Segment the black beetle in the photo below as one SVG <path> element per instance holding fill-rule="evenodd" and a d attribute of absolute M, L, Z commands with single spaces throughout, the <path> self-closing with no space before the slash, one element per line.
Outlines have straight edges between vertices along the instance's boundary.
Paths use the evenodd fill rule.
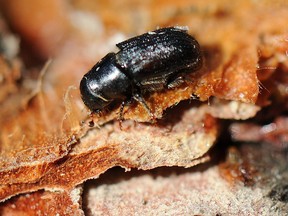
<path fill-rule="evenodd" d="M 141 96 L 147 92 L 159 91 L 168 88 L 172 88 L 181 84 L 185 79 L 184 75 L 197 71 L 202 65 L 202 57 L 200 47 L 197 41 L 187 33 L 187 28 L 183 27 L 168 27 L 149 32 L 129 39 L 115 45 L 121 50 L 116 53 L 109 53 L 96 64 L 82 79 L 80 85 L 81 96 L 84 103 L 88 108 L 94 112 L 98 112 L 102 110 L 112 102 L 116 100 L 122 101 L 120 112 L 120 118 L 122 121 L 122 114 L 125 104 L 133 99 L 141 103 L 150 115 L 153 116 L 149 108 Z"/>

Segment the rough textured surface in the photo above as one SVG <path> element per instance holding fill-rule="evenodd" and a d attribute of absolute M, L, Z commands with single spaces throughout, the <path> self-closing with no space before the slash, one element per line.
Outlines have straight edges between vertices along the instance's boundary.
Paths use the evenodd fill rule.
<path fill-rule="evenodd" d="M 176 174 L 170 174 L 169 177 L 158 176 L 154 177 L 148 174 L 144 174 L 137 177 L 131 177 L 125 181 L 113 182 L 109 184 L 104 183 L 99 186 L 96 182 L 95 187 L 91 186 L 88 191 L 87 198 L 88 215 L 125 215 L 133 213 L 136 215 L 150 215 L 153 208 L 153 215 L 250 215 L 270 215 L 274 213 L 272 206 L 275 203 L 267 198 L 263 199 L 264 193 L 259 189 L 244 188 L 237 186 L 231 189 L 225 180 L 220 176 L 216 167 L 214 167 L 205 171 L 204 173 L 200 172 Z"/>
<path fill-rule="evenodd" d="M 65 192 L 57 192 L 41 191 L 20 196 L 14 198 L 5 203 L 5 205 L 0 206 L 0 211 L 1 215 L 13 216 L 22 215 L 26 216 L 39 215 L 65 215 L 70 216 L 68 215 L 80 216 L 85 215 L 81 208 L 81 203 L 82 199 L 81 197 L 82 191 L 82 187 L 78 187 L 74 189 L 69 193 Z"/>
<path fill-rule="evenodd" d="M 204 208 L 189 212 L 197 214 L 214 214 L 216 209 L 223 214 L 280 214 L 288 211 L 284 208 L 287 203 L 285 178 L 287 167 L 276 164 L 273 171 L 283 168 L 269 184 L 257 184 L 267 175 L 261 168 L 273 164 L 267 153 L 258 158 L 259 166 L 250 166 L 245 161 L 249 151 L 239 154 L 241 142 L 265 143 L 272 148 L 269 155 L 275 157 L 274 149 L 282 154 L 287 151 L 287 107 L 288 35 L 287 31 L 288 5 L 282 1 L 232 1 L 224 0 L 201 2 L 192 0 L 168 1 L 143 1 L 139 0 L 109 1 L 92 1 L 88 0 L 36 2 L 31 0 L 21 2 L 0 0 L 0 169 L 0 193 L 2 202 L 0 210 L 9 212 L 15 206 L 18 213 L 31 211 L 22 204 L 38 205 L 40 211 L 56 205 L 53 198 L 46 202 L 41 201 L 44 194 L 67 201 L 63 209 L 81 209 L 71 199 L 71 190 L 88 179 L 95 178 L 113 166 L 120 166 L 127 168 L 150 169 L 161 166 L 179 166 L 188 167 L 205 162 L 215 154 L 209 150 L 218 138 L 215 148 L 223 152 L 217 162 L 200 173 L 193 169 L 185 172 L 184 191 L 176 177 L 159 178 L 159 183 L 150 177 L 140 178 L 136 174 L 135 182 L 160 187 L 162 182 L 171 187 L 176 183 L 177 193 L 170 193 L 165 187 L 152 196 L 162 192 L 168 194 L 165 199 L 160 198 L 154 202 L 147 202 L 147 214 L 167 202 L 166 211 L 178 214 L 174 207 L 175 197 L 179 198 L 179 213 L 185 213 L 181 206 L 189 206 L 190 201 Z M 146 95 L 145 99 L 159 120 L 150 125 L 150 118 L 141 105 L 134 103 L 124 109 L 124 117 L 129 120 L 123 122 L 121 131 L 117 119 L 119 115 L 119 103 L 98 115 L 89 115 L 80 98 L 78 88 L 81 77 L 100 59 L 107 53 L 116 50 L 115 44 L 128 38 L 156 28 L 176 25 L 189 26 L 189 32 L 200 42 L 205 60 L 204 68 L 187 78 L 187 82 L 178 88 Z M 213 178 L 219 179 L 219 185 L 210 191 L 211 199 L 223 204 L 216 208 L 204 207 L 205 200 L 198 194 L 206 195 Z M 101 197 L 90 197 L 83 208 L 102 212 L 100 205 L 95 209 L 91 203 Z M 257 209 L 245 208 L 245 200 L 255 201 Z M 187 189 L 195 176 L 197 192 Z M 239 181 L 244 183 L 237 186 L 236 191 L 227 186 L 227 182 L 233 185 Z M 7 200 L 15 195 L 40 190 L 28 196 L 23 195 Z M 106 182 L 102 182 L 95 191 L 100 192 Z M 133 212 L 139 204 L 133 203 L 129 209 Z M 111 197 L 117 203 L 122 195 Z M 276 158 L 287 165 L 287 158 Z M 220 191 L 224 191 L 225 196 L 218 200 Z M 273 204 L 269 212 L 263 205 L 271 206 L 271 199 Z M 104 202 L 105 212 L 112 212 Z M 148 188 L 140 188 L 145 195 Z M 223 159 L 226 151 L 229 158 Z M 120 7 L 121 13 L 114 14 Z M 183 194 L 190 199 L 182 199 Z M 227 204 L 226 200 L 234 200 Z"/>
<path fill-rule="evenodd" d="M 151 209 L 154 215 L 259 215 L 267 216 L 272 215 L 286 215 L 288 210 L 287 187 L 287 180 L 288 174 L 286 161 L 287 153 L 274 151 L 268 144 L 254 145 L 250 143 L 241 145 L 237 148 L 230 148 L 225 162 L 221 163 L 219 167 L 214 165 L 220 162 L 216 160 L 213 162 L 189 169 L 177 168 L 162 168 L 147 172 L 132 171 L 132 173 L 123 173 L 123 171 L 114 169 L 103 175 L 101 179 L 90 181 L 84 189 L 85 193 L 83 200 L 86 215 L 125 215 L 133 213 L 135 215 L 151 215 Z"/>
<path fill-rule="evenodd" d="M 22 192 L 33 191 L 43 188 L 48 190 L 59 189 L 57 190 L 65 189 L 70 190 L 77 185 L 90 178 L 94 178 L 111 167 L 116 166 L 121 166 L 126 168 L 151 169 L 160 166 L 180 166 L 189 167 L 208 160 L 208 157 L 204 155 L 211 147 L 215 141 L 218 131 L 216 120 L 205 112 L 205 108 L 190 108 L 191 105 L 184 104 L 178 107 L 177 114 L 182 113 L 180 116 L 173 113 L 167 114 L 168 120 L 159 122 L 158 125 L 142 124 L 129 121 L 122 123 L 122 131 L 119 127 L 119 121 L 112 124 L 108 124 L 98 129 L 90 131 L 73 149 L 68 155 L 53 163 L 46 163 L 22 167 L 1 171 L 2 179 L 1 177 L 2 184 L 0 188 L 0 198 L 3 199 Z"/>
<path fill-rule="evenodd" d="M 89 178 L 97 176 L 102 172 L 113 166 L 118 165 L 128 168 L 135 167 L 146 169 L 164 165 L 171 166 L 175 165 L 182 166 L 191 166 L 208 159 L 200 159 L 207 150 L 211 147 L 215 140 L 217 133 L 217 125 L 214 118 L 205 114 L 205 108 L 200 115 L 200 109 L 190 109 L 184 106 L 184 114 L 180 116 L 182 120 L 175 115 L 169 116 L 171 125 L 167 122 L 163 123 L 159 123 L 159 127 L 155 125 L 147 125 L 130 122 L 123 123 L 121 131 L 119 128 L 119 123 L 112 124 L 108 124 L 100 129 L 91 131 L 86 138 L 82 139 L 80 144 L 76 145 L 69 155 L 54 163 L 39 163 L 33 165 L 16 168 L 7 171 L 3 170 L 1 181 L 4 183 L 14 183 L 14 185 L 1 185 L 1 194 L 2 199 L 13 194 L 25 191 L 31 191 L 43 188 L 49 189 L 58 188 L 64 188 L 69 189 Z M 79 174 L 84 171 L 86 172 L 80 176 Z M 197 110 L 197 118 L 194 117 Z M 173 125 L 172 121 L 176 121 Z"/>

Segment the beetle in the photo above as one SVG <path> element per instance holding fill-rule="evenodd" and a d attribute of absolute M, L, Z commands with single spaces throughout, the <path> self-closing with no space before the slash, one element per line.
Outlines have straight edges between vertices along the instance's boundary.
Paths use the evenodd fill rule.
<path fill-rule="evenodd" d="M 123 120 L 123 107 L 134 99 L 143 105 L 147 112 L 153 117 L 153 114 L 143 98 L 143 95 L 148 93 L 176 87 L 185 81 L 185 75 L 192 73 L 200 69 L 203 63 L 203 60 L 199 43 L 192 36 L 188 34 L 188 27 L 168 27 L 155 30 L 129 39 L 115 45 L 120 49 L 117 53 L 109 53 L 97 63 L 92 68 L 82 79 L 80 83 L 80 90 L 82 99 L 85 105 L 93 112 L 100 112 L 110 104 L 115 101 L 121 102 L 120 113 L 120 120 Z"/>

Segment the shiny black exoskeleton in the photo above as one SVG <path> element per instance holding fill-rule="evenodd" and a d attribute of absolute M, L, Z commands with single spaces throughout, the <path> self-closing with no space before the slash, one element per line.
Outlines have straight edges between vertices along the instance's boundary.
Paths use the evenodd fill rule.
<path fill-rule="evenodd" d="M 84 103 L 90 110 L 97 112 L 108 106 L 112 102 L 116 100 L 122 101 L 122 105 L 120 115 L 121 119 L 123 107 L 128 100 L 134 99 L 142 104 L 151 115 L 151 113 L 142 96 L 146 92 L 160 91 L 166 88 L 173 88 L 183 82 L 183 77 L 187 74 L 194 72 L 202 66 L 202 57 L 200 47 L 197 41 L 187 33 L 187 29 L 182 27 L 170 27 L 156 30 L 124 41 L 115 45 L 121 50 L 116 53 L 109 53 L 102 59 L 85 75 L 81 81 L 80 86 L 81 95 Z"/>

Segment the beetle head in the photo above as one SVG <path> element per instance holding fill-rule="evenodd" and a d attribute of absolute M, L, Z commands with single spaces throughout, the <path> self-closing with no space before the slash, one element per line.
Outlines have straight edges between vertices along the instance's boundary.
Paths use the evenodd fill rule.
<path fill-rule="evenodd" d="M 80 88 L 81 96 L 84 103 L 90 110 L 95 111 L 99 111 L 110 104 L 111 100 L 106 99 L 101 93 L 101 89 L 99 89 L 99 84 L 98 86 L 97 80 L 92 80 L 84 76 L 82 80 L 81 79 Z"/>

